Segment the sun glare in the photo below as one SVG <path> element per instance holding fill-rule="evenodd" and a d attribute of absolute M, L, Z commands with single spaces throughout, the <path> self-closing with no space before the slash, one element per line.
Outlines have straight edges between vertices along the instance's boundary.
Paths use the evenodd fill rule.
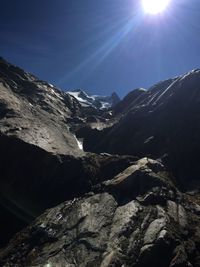
<path fill-rule="evenodd" d="M 155 15 L 156 14 L 160 13 L 166 9 L 169 4 L 170 0 L 142 0 L 142 2 L 145 12 L 151 14 Z"/>

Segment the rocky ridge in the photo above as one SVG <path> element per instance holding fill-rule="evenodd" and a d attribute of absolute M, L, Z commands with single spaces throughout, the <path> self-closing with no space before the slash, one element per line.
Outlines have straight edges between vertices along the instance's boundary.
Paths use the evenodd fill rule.
<path fill-rule="evenodd" d="M 0 105 L 1 109 L 0 120 L 0 129 L 1 133 L 10 136 L 16 136 L 27 142 L 38 146 L 48 151 L 63 154 L 82 154 L 77 144 L 75 137 L 71 134 L 67 125 L 67 119 L 80 113 L 80 104 L 73 98 L 49 84 L 40 80 L 34 76 L 12 65 L 1 59 L 0 62 L 0 86 L 1 94 Z"/>
<path fill-rule="evenodd" d="M 63 203 L 47 211 L 23 231 L 17 234 L 10 242 L 7 248 L 0 252 L 1 266 L 68 266 L 73 267 L 80 266 L 99 266 L 103 267 L 110 266 L 171 266 L 199 266 L 199 256 L 200 235 L 198 225 L 200 206 L 191 201 L 174 186 L 164 167 L 160 162 L 146 158 L 136 162 L 127 169 L 97 188 L 104 192 L 93 192 Z"/>
<path fill-rule="evenodd" d="M 103 110 L 104 109 L 108 109 L 113 107 L 117 105 L 120 101 L 120 99 L 118 95 L 114 92 L 109 96 L 103 96 L 95 95 L 91 95 L 80 89 L 76 89 L 72 91 L 67 91 L 68 93 L 69 94 L 76 98 L 83 107 L 92 107 L 94 108 Z"/>
<path fill-rule="evenodd" d="M 199 228 L 200 202 L 198 161 L 199 143 L 197 139 L 198 133 L 199 69 L 185 75 L 159 83 L 148 90 L 138 89 L 131 92 L 111 110 L 83 107 L 77 99 L 0 58 L 0 145 L 1 149 L 0 182 L 1 246 L 5 246 L 0 251 L 0 265 L 7 267 L 54 267 L 94 267 L 162 267 L 200 267 L 200 233 Z M 83 151 L 79 142 L 83 142 Z"/>
<path fill-rule="evenodd" d="M 188 186 L 195 187 L 199 184 L 199 178 L 198 156 L 200 152 L 200 145 L 198 137 L 200 133 L 200 125 L 199 121 L 200 107 L 199 103 L 200 99 L 200 70 L 197 69 L 178 77 L 161 82 L 153 86 L 147 91 L 139 89 L 128 94 L 114 109 L 115 114 L 119 118 L 117 123 L 108 128 L 103 129 L 102 131 L 87 129 L 80 129 L 77 136 L 84 138 L 84 150 L 98 153 L 105 152 L 113 154 L 127 154 L 140 157 L 147 156 L 154 158 L 163 158 L 168 167 L 183 187 L 188 188 Z"/>

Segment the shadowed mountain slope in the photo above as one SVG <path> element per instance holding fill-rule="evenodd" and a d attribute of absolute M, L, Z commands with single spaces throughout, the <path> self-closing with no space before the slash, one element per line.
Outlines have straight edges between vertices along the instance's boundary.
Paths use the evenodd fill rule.
<path fill-rule="evenodd" d="M 147 90 L 137 89 L 131 92 L 111 109 L 103 109 L 90 106 L 84 107 L 77 99 L 0 58 L 0 205 L 1 226 L 0 231 L 0 266 L 7 267 L 158 267 L 200 267 L 200 217 L 199 162 L 200 144 L 199 140 L 200 130 L 200 70 L 195 70 L 185 75 L 161 82 Z"/>
<path fill-rule="evenodd" d="M 133 100 L 128 102 L 128 105 L 121 109 L 123 113 L 119 122 L 112 126 L 101 131 L 88 131 L 86 135 L 83 130 L 78 134 L 84 138 L 84 147 L 87 151 L 123 154 L 131 154 L 139 157 L 148 156 L 155 158 L 164 157 L 168 165 L 182 185 L 187 181 L 195 186 L 199 179 L 198 156 L 200 153 L 200 144 L 199 140 L 200 132 L 200 70 L 195 70 L 182 76 L 173 79 L 158 83 L 147 91 L 140 92 L 139 97 L 137 90 L 130 93 L 137 95 L 131 99 Z M 127 101 L 128 95 L 119 105 L 123 106 Z"/>

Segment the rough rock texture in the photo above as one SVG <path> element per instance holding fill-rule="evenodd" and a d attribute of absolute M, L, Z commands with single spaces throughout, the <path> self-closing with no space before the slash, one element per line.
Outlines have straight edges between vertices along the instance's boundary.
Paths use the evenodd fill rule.
<path fill-rule="evenodd" d="M 77 155 L 81 155 L 82 153 L 79 148 L 75 137 L 69 130 L 67 123 L 67 119 L 76 116 L 80 111 L 80 104 L 71 96 L 59 90 L 47 83 L 39 80 L 35 77 L 12 65 L 0 58 L 0 128 L 1 133 L 11 136 L 16 136 L 27 142 L 38 146 L 48 151 L 55 153 Z"/>
<path fill-rule="evenodd" d="M 106 177 L 110 177 L 129 165 L 135 157 L 99 155 L 92 155 L 85 153 L 80 148 L 80 144 L 71 130 L 74 125 L 78 125 L 84 122 L 89 116 L 76 99 L 47 83 L 24 71 L 17 67 L 10 64 L 4 60 L 0 58 L 0 146 L 1 150 L 0 157 L 0 202 L 1 228 L 0 233 L 1 237 L 0 241 L 0 245 L 4 244 L 12 234 L 19 230 L 26 225 L 47 208 L 66 200 L 90 191 L 93 184 L 100 181 Z"/>
<path fill-rule="evenodd" d="M 0 266 L 7 267 L 141 267 L 200 267 L 200 201 L 198 156 L 200 151 L 199 140 L 199 91 L 200 71 L 196 70 L 185 75 L 159 83 L 147 91 L 140 89 L 133 91 L 111 110 L 98 110 L 91 107 L 83 108 L 75 98 L 38 79 L 32 75 L 0 59 L 0 188 L 0 216 L 1 220 L 0 237 Z M 85 149 L 102 153 L 96 154 L 81 150 L 81 140 Z"/>
<path fill-rule="evenodd" d="M 41 213 L 45 209 L 68 199 L 71 199 L 91 190 L 92 186 L 106 178 L 110 178 L 130 165 L 134 161 L 134 157 L 128 156 L 116 156 L 88 154 L 83 157 L 77 158 L 73 156 L 63 155 L 56 155 L 48 152 L 36 146 L 27 143 L 17 138 L 4 135 L 0 135 L 0 145 L 1 149 L 0 158 L 0 171 L 1 175 L 0 184 L 0 214 L 2 219 L 0 232 L 1 234 L 0 245 L 4 244 L 12 234 L 19 230 Z M 13 219 L 15 222 L 13 225 Z"/>
<path fill-rule="evenodd" d="M 131 154 L 140 157 L 148 156 L 154 158 L 165 157 L 165 162 L 172 171 L 182 186 L 190 186 L 195 188 L 199 181 L 200 174 L 198 160 L 200 152 L 200 144 L 199 140 L 200 130 L 200 74 L 200 70 L 197 69 L 179 77 L 158 83 L 147 91 L 143 91 L 138 94 L 138 90 L 131 92 L 131 98 L 121 100 L 122 109 L 118 103 L 119 108 L 123 113 L 119 122 L 110 127 L 100 131 L 95 130 L 86 132 L 80 132 L 79 136 L 84 138 L 84 149 L 88 151 L 113 153 L 122 154 Z M 124 107 L 124 103 L 129 103 Z"/>
<path fill-rule="evenodd" d="M 200 266 L 199 258 L 200 254 L 199 248 L 200 240 L 198 222 L 199 218 L 198 212 L 191 208 L 197 204 L 191 202 L 181 193 L 175 187 L 166 172 L 162 164 L 153 160 L 145 158 L 137 162 L 114 178 L 101 184 L 103 192 L 98 194 L 94 192 L 61 204 L 47 211 L 23 231 L 15 235 L 6 248 L 0 252 L 1 266 L 65 266 L 76 267 L 95 266 L 99 267 L 118 266 L 150 267 L 156 266 L 160 267 L 185 266 Z M 117 198 L 109 186 L 120 187 L 120 183 L 124 190 L 118 192 Z M 140 192 L 134 192 L 134 184 L 137 180 L 140 181 Z M 143 177 L 144 172 L 148 173 L 151 183 Z M 125 181 L 129 182 L 132 178 L 132 187 L 124 185 Z M 130 196 L 131 187 L 133 192 Z M 126 190 L 129 197 L 127 199 Z"/>

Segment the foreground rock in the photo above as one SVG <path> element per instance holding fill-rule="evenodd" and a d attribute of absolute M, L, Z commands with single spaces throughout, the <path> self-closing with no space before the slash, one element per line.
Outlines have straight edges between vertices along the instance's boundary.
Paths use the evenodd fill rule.
<path fill-rule="evenodd" d="M 0 252 L 0 258 L 1 266 L 63 266 L 77 267 L 96 266 L 102 267 L 115 266 L 154 267 L 191 266 L 195 267 L 200 266 L 200 234 L 198 225 L 199 214 L 196 208 L 197 203 L 192 202 L 183 194 L 176 189 L 166 172 L 164 167 L 161 163 L 146 158 L 139 161 L 120 174 L 102 184 L 103 193 L 92 193 L 63 203 L 47 211 L 28 227 L 13 238 L 5 249 Z M 141 191 L 137 195 L 134 191 L 134 184 L 140 182 Z M 111 186 L 118 186 L 118 194 L 116 198 L 115 190 L 110 190 Z M 148 179 L 144 179 L 146 173 L 153 182 L 149 184 Z M 123 187 L 126 180 L 131 187 Z M 129 195 L 132 187 L 134 195 Z M 135 181 L 131 186 L 130 180 Z M 122 188 L 120 198 L 120 185 Z M 126 197 L 126 190 L 129 197 Z"/>
<path fill-rule="evenodd" d="M 0 242 L 0 246 L 5 244 L 11 236 L 29 223 L 37 216 L 46 209 L 64 201 L 75 197 L 79 197 L 83 194 L 90 191 L 94 185 L 104 180 L 112 177 L 130 165 L 134 161 L 134 157 L 128 156 L 120 156 L 87 154 L 83 157 L 76 157 L 69 155 L 56 155 L 40 148 L 40 147 L 29 144 L 16 137 L 4 135 L 0 135 L 0 145 L 1 149 L 0 160 L 0 171 L 1 175 L 0 184 L 0 204 L 1 226 L 0 233 L 1 237 Z"/>

